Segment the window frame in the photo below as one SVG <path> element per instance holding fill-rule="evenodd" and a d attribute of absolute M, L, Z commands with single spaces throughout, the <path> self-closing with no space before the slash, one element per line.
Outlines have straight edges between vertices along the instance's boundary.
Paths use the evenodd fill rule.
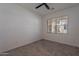
<path fill-rule="evenodd" d="M 69 18 L 68 16 L 60 16 L 58 17 L 54 17 L 51 19 L 47 20 L 47 31 L 49 33 L 58 33 L 62 34 L 60 33 L 67 34 L 65 32 L 58 32 L 57 29 L 59 25 L 57 25 L 57 21 L 59 20 L 60 21 L 64 19 L 68 20 L 67 21 L 66 28 L 66 30 L 68 34 L 68 26 L 69 20 L 68 22 Z M 49 30 L 48 22 L 49 23 L 48 21 L 54 20 L 52 19 L 55 19 L 55 24 L 56 22 L 55 27 L 56 27 L 54 32 L 50 31 Z M 65 25 L 60 25 L 63 26 Z M 65 17 L 66 17 L 66 18 L 65 19 Z M 64 31 L 65 31 L 65 30 L 64 29 Z"/>

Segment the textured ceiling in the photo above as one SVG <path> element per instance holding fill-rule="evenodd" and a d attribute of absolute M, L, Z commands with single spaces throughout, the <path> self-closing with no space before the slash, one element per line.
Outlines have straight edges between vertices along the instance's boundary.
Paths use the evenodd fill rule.
<path fill-rule="evenodd" d="M 24 7 L 25 9 L 29 9 L 28 10 L 33 12 L 38 15 L 43 17 L 51 13 L 52 13 L 65 9 L 79 5 L 79 4 L 75 3 L 46 3 L 49 5 L 50 9 L 51 10 L 46 9 L 45 6 L 41 6 L 40 8 L 36 9 L 34 8 L 37 6 L 41 4 L 42 3 L 20 3 L 17 5 Z M 56 9 L 51 9 L 54 8 Z"/>

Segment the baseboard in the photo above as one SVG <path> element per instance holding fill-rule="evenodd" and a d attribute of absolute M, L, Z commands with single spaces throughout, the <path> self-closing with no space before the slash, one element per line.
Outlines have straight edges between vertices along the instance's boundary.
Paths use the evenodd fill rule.
<path fill-rule="evenodd" d="M 61 44 L 67 45 L 73 47 L 79 48 L 79 46 L 77 46 L 69 44 L 62 42 L 55 41 L 47 39 L 43 39 L 43 40 L 47 40 L 53 42 L 55 42 Z"/>
<path fill-rule="evenodd" d="M 11 50 L 19 48 L 24 46 L 27 45 L 31 44 L 40 40 L 43 40 L 41 39 L 37 39 L 39 40 L 35 40 L 29 43 L 19 46 L 12 48 L 2 52 L 0 53 L 6 53 Z"/>

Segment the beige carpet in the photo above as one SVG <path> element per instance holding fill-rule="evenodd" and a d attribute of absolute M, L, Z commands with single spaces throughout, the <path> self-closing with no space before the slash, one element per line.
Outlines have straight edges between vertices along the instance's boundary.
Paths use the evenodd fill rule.
<path fill-rule="evenodd" d="M 57 42 L 53 42 L 46 40 L 40 40 L 38 41 L 37 41 L 33 43 L 20 47 L 9 51 L 6 52 L 8 52 L 7 56 L 79 56 L 79 48 L 67 45 L 58 43 Z"/>

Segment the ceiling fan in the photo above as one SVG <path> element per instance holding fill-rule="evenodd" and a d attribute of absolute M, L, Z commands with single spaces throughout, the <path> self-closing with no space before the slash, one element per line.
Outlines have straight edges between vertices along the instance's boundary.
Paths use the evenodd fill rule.
<path fill-rule="evenodd" d="M 41 7 L 41 6 L 45 6 L 47 10 L 48 9 L 49 11 L 50 7 L 46 4 L 48 3 L 43 3 L 34 8 L 37 9 Z"/>

